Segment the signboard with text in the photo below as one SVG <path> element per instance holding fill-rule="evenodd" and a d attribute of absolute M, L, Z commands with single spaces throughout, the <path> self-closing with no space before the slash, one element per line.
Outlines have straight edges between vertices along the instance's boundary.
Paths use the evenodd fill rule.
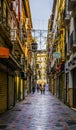
<path fill-rule="evenodd" d="M 61 52 L 54 52 L 53 54 L 53 58 L 60 59 L 61 57 Z"/>

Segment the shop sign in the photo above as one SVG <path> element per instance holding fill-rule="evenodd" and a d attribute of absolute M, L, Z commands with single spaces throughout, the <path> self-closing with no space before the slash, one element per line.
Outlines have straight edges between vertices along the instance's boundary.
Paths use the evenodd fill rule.
<path fill-rule="evenodd" d="M 0 47 L 0 58 L 9 58 L 9 49 L 4 47 Z"/>
<path fill-rule="evenodd" d="M 61 57 L 61 53 L 59 52 L 54 52 L 53 54 L 53 58 L 60 59 Z"/>

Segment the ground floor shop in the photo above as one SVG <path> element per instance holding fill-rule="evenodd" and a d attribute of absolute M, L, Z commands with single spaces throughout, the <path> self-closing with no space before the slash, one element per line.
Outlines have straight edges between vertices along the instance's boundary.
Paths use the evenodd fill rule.
<path fill-rule="evenodd" d="M 67 67 L 65 67 L 65 81 L 66 95 L 66 103 L 71 107 L 72 107 L 76 108 L 76 66 L 74 62 L 74 57 L 72 57 L 66 64 Z M 68 67 L 67 65 L 68 63 Z M 73 63 L 73 64 L 72 65 L 72 63 Z"/>
<path fill-rule="evenodd" d="M 19 101 L 23 100 L 25 97 L 25 93 L 26 85 L 25 87 L 26 83 L 25 83 L 26 81 L 26 80 L 24 76 L 22 78 L 20 71 L 17 71 L 15 70 L 20 68 L 17 68 L 17 66 L 13 64 L 10 60 L 11 59 L 7 60 L 9 59 L 4 60 L 2 59 L 0 63 L 0 105 L 1 103 L 0 108 L 0 113 L 2 113 L 8 110 L 9 109 L 10 109 L 15 106 L 15 104 Z"/>
<path fill-rule="evenodd" d="M 72 92 L 73 96 L 73 107 L 76 108 L 76 68 L 74 68 L 71 73 L 72 73 L 72 78 L 73 88 Z"/>
<path fill-rule="evenodd" d="M 8 84 L 7 79 L 7 73 L 3 72 L 0 72 L 0 105 L 1 103 L 0 108 L 0 113 L 4 112 L 5 110 L 6 112 L 7 107 L 8 95 L 7 91 L 8 93 L 8 87 L 7 89 Z"/>

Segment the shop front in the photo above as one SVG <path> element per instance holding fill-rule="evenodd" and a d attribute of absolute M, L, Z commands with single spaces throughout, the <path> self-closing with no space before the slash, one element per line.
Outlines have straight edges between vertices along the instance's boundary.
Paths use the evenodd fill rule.
<path fill-rule="evenodd" d="M 1 103 L 0 108 L 0 113 L 2 113 L 6 111 L 7 109 L 7 99 L 8 101 L 7 94 L 8 90 L 7 89 L 8 84 L 7 79 L 7 73 L 1 70 L 0 71 L 0 105 Z"/>
<path fill-rule="evenodd" d="M 64 85 L 65 80 L 64 67 L 64 63 L 63 63 L 59 65 L 58 65 L 56 69 L 56 78 L 57 76 L 56 81 L 56 94 L 59 99 L 62 100 L 63 103 L 65 99 L 65 90 L 64 86 L 65 84 Z"/>

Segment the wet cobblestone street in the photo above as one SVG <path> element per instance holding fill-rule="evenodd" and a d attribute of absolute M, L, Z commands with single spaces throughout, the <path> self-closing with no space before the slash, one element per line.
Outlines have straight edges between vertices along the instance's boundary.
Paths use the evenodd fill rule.
<path fill-rule="evenodd" d="M 61 102 L 54 96 L 47 91 L 44 96 L 44 94 L 41 95 L 40 93 L 30 94 L 29 96 L 25 97 L 25 100 L 19 103 L 11 110 L 2 115 L 0 115 L 0 130 L 76 130 L 76 112 L 72 110 L 68 107 L 66 106 Z"/>

